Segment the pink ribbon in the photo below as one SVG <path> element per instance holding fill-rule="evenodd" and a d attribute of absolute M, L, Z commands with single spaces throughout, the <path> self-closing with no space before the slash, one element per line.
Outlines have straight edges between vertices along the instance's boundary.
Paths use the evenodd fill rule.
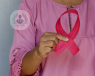
<path fill-rule="evenodd" d="M 56 29 L 57 33 L 58 33 L 69 38 L 69 41 L 65 42 L 67 41 L 62 41 L 62 40 L 57 44 L 54 50 L 59 56 L 67 47 L 69 50 L 72 54 L 74 56 L 79 50 L 78 46 L 76 45 L 74 41 L 73 41 L 76 36 L 78 33 L 80 26 L 80 21 L 79 16 L 77 10 L 73 9 L 69 9 L 71 10 L 68 10 L 61 15 L 57 21 L 56 25 Z M 66 33 L 63 29 L 61 25 L 60 20 L 61 16 L 62 16 L 67 13 L 73 13 L 77 14 L 77 19 L 75 24 L 73 28 L 69 34 Z"/>

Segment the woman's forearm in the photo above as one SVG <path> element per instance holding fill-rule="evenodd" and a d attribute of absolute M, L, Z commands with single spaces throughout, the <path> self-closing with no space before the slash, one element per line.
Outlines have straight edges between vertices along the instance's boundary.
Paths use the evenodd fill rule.
<path fill-rule="evenodd" d="M 27 53 L 24 57 L 22 61 L 22 65 L 21 76 L 27 75 L 31 75 L 35 73 L 39 66 L 42 61 L 43 58 L 39 57 L 37 51 L 38 53 L 37 49 L 38 51 L 38 46 L 36 47 L 31 51 Z"/>

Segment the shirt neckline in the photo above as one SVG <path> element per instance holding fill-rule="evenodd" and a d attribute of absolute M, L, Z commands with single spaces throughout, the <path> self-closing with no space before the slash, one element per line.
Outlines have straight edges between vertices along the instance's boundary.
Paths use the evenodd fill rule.
<path fill-rule="evenodd" d="M 52 0 L 49 0 L 50 2 L 57 6 L 64 7 L 69 7 L 67 5 L 63 5 L 56 2 Z M 72 5 L 73 9 L 75 7 L 79 7 L 83 5 L 87 0 L 83 0 L 83 2 L 81 4 L 77 5 Z"/>

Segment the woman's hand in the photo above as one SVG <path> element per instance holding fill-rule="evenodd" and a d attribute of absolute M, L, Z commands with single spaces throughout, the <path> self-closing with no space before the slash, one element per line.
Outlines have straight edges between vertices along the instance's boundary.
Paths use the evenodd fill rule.
<path fill-rule="evenodd" d="M 38 47 L 37 54 L 40 56 L 38 57 L 44 58 L 48 56 L 49 52 L 52 52 L 56 46 L 59 42 L 59 40 L 67 41 L 70 40 L 66 37 L 57 33 L 45 32 L 42 36 L 40 40 L 40 42 Z"/>

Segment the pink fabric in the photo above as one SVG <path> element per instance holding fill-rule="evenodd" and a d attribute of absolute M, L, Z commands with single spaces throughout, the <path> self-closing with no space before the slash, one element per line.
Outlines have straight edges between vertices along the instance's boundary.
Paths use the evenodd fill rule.
<path fill-rule="evenodd" d="M 70 52 L 74 55 L 79 51 L 79 48 L 78 47 L 73 40 L 74 40 L 74 39 L 77 35 L 79 31 L 80 25 L 80 21 L 79 16 L 77 10 L 73 9 L 69 9 L 71 10 L 68 10 L 61 15 L 58 20 L 57 20 L 55 28 L 56 28 L 57 33 L 58 33 L 69 38 L 69 41 L 65 42 L 67 41 L 62 41 L 62 40 L 57 44 L 54 50 L 59 56 L 66 48 L 68 48 Z M 73 29 L 72 30 L 69 34 L 66 33 L 62 27 L 61 22 L 60 24 L 60 20 L 61 16 L 62 16 L 67 13 L 73 13 L 77 15 L 78 15 L 77 18 L 76 22 Z"/>
<path fill-rule="evenodd" d="M 67 48 L 62 52 L 59 56 L 54 52 L 49 53 L 48 57 L 43 59 L 41 65 L 37 71 L 34 75 L 35 76 L 95 76 L 95 16 L 94 18 L 95 12 L 95 0 L 84 0 L 81 4 L 76 6 L 72 6 L 73 8 L 73 9 L 77 10 L 79 15 L 80 21 L 80 29 L 76 37 L 75 37 L 74 41 L 79 48 L 80 50 L 74 57 Z M 31 17 L 31 25 L 25 30 L 19 31 L 21 30 L 14 30 L 14 37 L 13 42 L 10 53 L 10 65 L 11 67 L 9 76 L 20 76 L 22 60 L 26 53 L 30 51 L 38 45 L 39 45 L 39 41 L 44 32 L 56 32 L 55 26 L 56 24 L 56 22 L 63 12 L 64 13 L 67 9 L 67 5 L 62 5 L 57 3 L 52 0 L 22 0 L 22 1 L 19 7 L 20 10 L 25 10 L 30 11 Z M 70 29 L 69 24 L 68 14 L 65 14 L 65 15 L 61 17 L 61 23 L 63 28 L 66 33 L 70 33 Z M 77 16 L 74 14 L 72 12 L 70 16 L 71 20 L 71 28 L 73 28 L 76 21 Z"/>

